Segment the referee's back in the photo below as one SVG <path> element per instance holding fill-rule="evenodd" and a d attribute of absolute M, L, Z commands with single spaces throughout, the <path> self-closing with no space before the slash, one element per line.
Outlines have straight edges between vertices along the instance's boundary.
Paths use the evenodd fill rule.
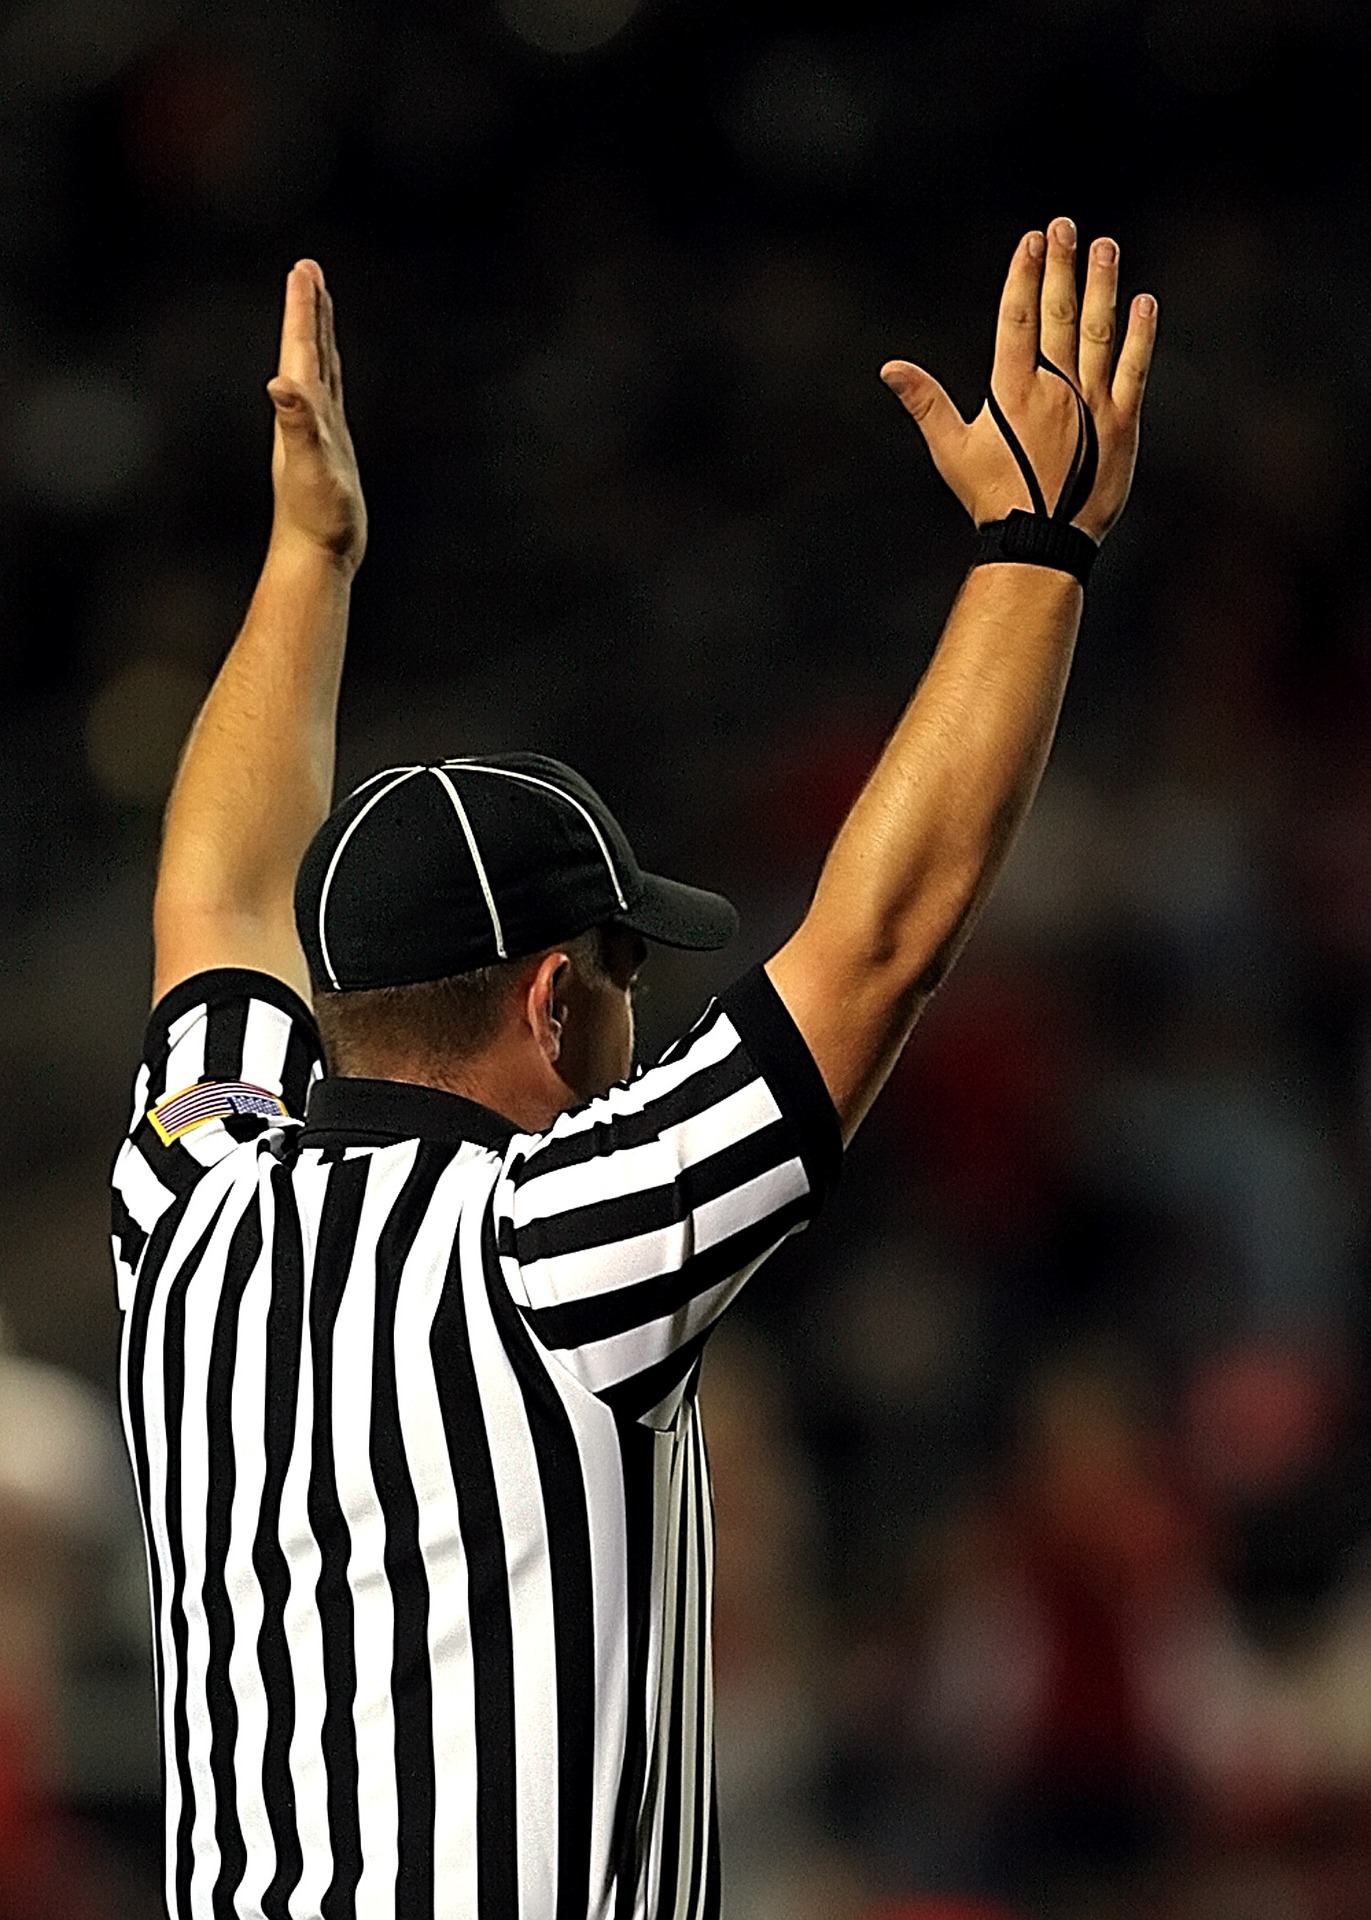
<path fill-rule="evenodd" d="M 154 1011 L 114 1190 L 124 1410 L 148 1541 L 166 1802 L 168 1910 L 180 1920 L 566 1920 L 712 1916 L 719 1911 L 710 1651 L 713 1516 L 695 1387 L 703 1344 L 739 1285 L 780 1241 L 810 1218 L 841 1154 L 837 1120 L 814 1062 L 765 974 L 749 974 L 651 1069 L 532 1135 L 459 1095 L 391 1081 L 324 1079 L 317 1030 L 303 1002 L 267 974 L 222 969 L 184 981 Z"/>

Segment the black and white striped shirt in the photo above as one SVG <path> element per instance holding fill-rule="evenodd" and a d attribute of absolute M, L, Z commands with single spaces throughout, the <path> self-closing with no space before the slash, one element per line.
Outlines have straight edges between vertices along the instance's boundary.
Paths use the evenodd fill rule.
<path fill-rule="evenodd" d="M 398 1083 L 323 1078 L 316 1029 L 303 1003 L 268 976 L 224 969 L 184 982 L 156 1007 L 113 1186 L 125 1422 L 148 1542 L 166 1806 L 166 1905 L 178 1920 L 706 1920 L 719 1912 L 710 1665 L 712 1512 L 695 1383 L 706 1338 L 744 1280 L 785 1236 L 808 1221 L 841 1156 L 836 1117 L 811 1056 L 763 972 L 748 975 L 653 1067 L 533 1136 L 458 1096 Z"/>

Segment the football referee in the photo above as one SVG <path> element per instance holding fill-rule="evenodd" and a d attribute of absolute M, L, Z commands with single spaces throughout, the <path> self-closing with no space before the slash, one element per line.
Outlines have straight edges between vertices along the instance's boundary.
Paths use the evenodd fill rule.
<path fill-rule="evenodd" d="M 649 944 L 720 947 L 736 921 L 723 898 L 644 871 L 599 795 L 561 763 L 525 753 L 400 766 L 375 774 L 330 813 L 336 708 L 351 585 L 367 523 L 344 412 L 330 298 L 312 261 L 290 273 L 275 402 L 274 529 L 252 607 L 188 741 L 169 807 L 155 897 L 155 1004 L 113 1186 L 124 1414 L 148 1544 L 166 1809 L 166 1908 L 178 1920 L 698 1920 L 719 1914 L 710 1655 L 712 1521 L 696 1386 L 708 1334 L 758 1263 L 813 1216 L 840 1158 L 986 895 L 1036 787 L 1057 719 L 1092 560 L 1129 491 L 1156 306 L 1136 299 L 1115 366 L 1116 245 L 1092 245 L 1078 322 L 1075 229 L 1060 219 L 1016 248 L 1000 308 L 990 399 L 969 425 L 929 375 L 900 361 L 883 369 L 979 529 L 976 558 L 929 668 L 830 853 L 809 912 L 779 953 L 720 997 L 655 1066 L 632 1074 L 632 986 Z"/>

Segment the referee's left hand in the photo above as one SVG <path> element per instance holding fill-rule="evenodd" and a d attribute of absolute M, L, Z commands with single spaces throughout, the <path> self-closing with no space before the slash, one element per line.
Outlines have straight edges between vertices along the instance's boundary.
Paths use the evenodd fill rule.
<path fill-rule="evenodd" d="M 272 470 L 275 500 L 272 544 L 304 544 L 332 553 L 351 573 L 361 563 L 367 540 L 367 516 L 356 459 L 344 410 L 341 367 L 334 331 L 333 304 L 320 267 L 313 260 L 301 260 L 287 278 L 278 374 L 267 385 L 276 416 Z"/>

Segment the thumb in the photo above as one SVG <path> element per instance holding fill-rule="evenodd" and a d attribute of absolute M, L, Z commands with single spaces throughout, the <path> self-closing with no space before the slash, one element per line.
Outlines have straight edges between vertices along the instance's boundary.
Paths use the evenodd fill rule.
<path fill-rule="evenodd" d="M 275 410 L 277 422 L 287 436 L 315 436 L 318 424 L 313 405 L 298 384 L 288 377 L 279 375 L 268 382 L 267 391 Z"/>
<path fill-rule="evenodd" d="M 941 385 L 926 371 L 908 362 L 891 361 L 881 368 L 881 379 L 896 395 L 919 427 L 936 463 L 944 453 L 953 449 L 967 429 L 967 424 Z"/>

